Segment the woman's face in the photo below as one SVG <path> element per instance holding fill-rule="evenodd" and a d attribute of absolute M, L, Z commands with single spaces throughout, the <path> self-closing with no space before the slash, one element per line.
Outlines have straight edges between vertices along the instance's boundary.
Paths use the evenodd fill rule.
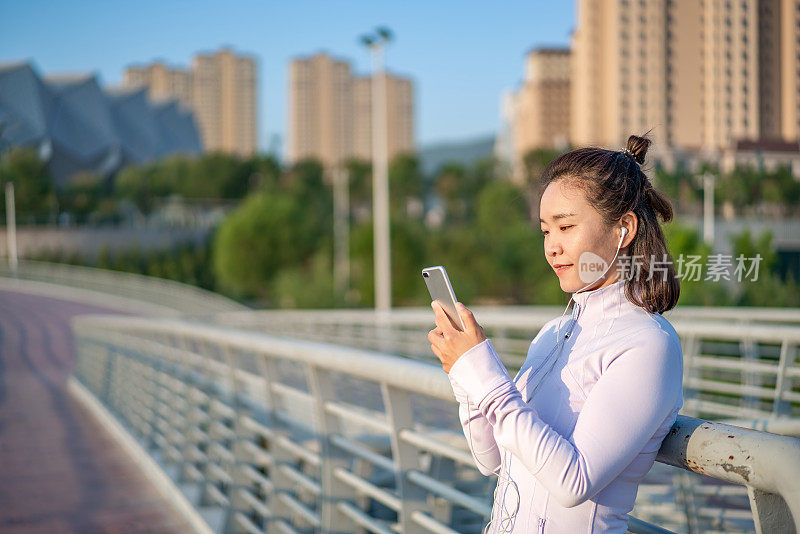
<path fill-rule="evenodd" d="M 560 179 L 549 184 L 542 196 L 540 203 L 540 223 L 544 238 L 544 251 L 548 262 L 558 276 L 562 291 L 573 293 L 587 286 L 587 290 L 606 286 L 616 281 L 620 274 L 614 264 L 603 274 L 608 264 L 614 257 L 621 235 L 619 225 L 611 226 L 606 224 L 599 213 L 587 202 L 581 190 L 568 184 L 568 180 Z M 630 228 L 622 247 L 627 245 L 631 233 Z"/>

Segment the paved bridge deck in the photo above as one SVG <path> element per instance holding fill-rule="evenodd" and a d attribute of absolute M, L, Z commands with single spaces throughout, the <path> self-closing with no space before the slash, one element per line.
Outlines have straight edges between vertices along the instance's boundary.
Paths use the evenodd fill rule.
<path fill-rule="evenodd" d="M 74 315 L 89 313 L 112 313 L 100 308 L 47 298 L 0 290 L 0 532 L 5 534 L 112 533 L 150 532 L 157 533 L 190 532 L 190 527 L 181 514 L 166 500 L 104 427 L 68 393 L 66 385 L 74 360 L 73 342 L 69 322 Z"/>

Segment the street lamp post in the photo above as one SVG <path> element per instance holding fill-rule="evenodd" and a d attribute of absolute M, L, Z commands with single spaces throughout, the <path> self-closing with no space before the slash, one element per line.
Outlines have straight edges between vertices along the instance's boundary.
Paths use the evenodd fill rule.
<path fill-rule="evenodd" d="M 18 269 L 17 242 L 16 229 L 14 187 L 13 182 L 6 182 L 5 187 L 6 214 L 7 226 L 6 224 L 7 239 L 7 253 L 9 266 L 13 276 L 16 277 Z"/>
<path fill-rule="evenodd" d="M 349 253 L 349 181 L 347 171 L 342 165 L 337 165 L 333 168 L 332 175 L 334 198 L 334 279 L 336 289 L 339 294 L 346 298 L 349 287 L 350 272 Z"/>
<path fill-rule="evenodd" d="M 7 254 L 9 266 L 13 276 L 17 277 L 18 265 L 15 208 L 14 189 L 14 183 L 9 181 L 5 185 L 6 219 Z M 2 139 L 7 130 L 7 123 L 4 121 L 0 121 L 0 163 L 2 163 L 2 158 L 4 153 L 4 149 Z"/>
<path fill-rule="evenodd" d="M 385 48 L 392 38 L 392 33 L 387 29 L 382 27 L 376 29 L 374 34 L 362 36 L 362 43 L 370 49 L 372 64 L 372 155 L 373 185 L 374 262 L 375 296 L 375 307 L 377 311 L 388 312 L 391 307 L 391 270 L 388 172 L 388 140 L 386 78 L 384 66 Z"/>
<path fill-rule="evenodd" d="M 714 222 L 715 224 L 714 209 L 714 199 L 715 177 L 713 173 L 707 172 L 702 175 L 704 194 L 704 213 L 703 234 L 704 242 L 713 248 L 714 244 L 715 235 Z"/>

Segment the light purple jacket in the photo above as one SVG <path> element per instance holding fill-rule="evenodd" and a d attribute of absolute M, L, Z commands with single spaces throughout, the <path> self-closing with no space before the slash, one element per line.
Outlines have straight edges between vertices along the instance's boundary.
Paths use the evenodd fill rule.
<path fill-rule="evenodd" d="M 603 288 L 574 294 L 573 315 L 549 321 L 534 338 L 515 384 L 488 339 L 463 354 L 452 367 L 449 376 L 459 407 L 460 420 L 477 466 L 484 475 L 505 470 L 518 488 L 506 487 L 506 477 L 499 478 L 492 518 L 500 515 L 500 502 L 505 494 L 505 507 L 513 512 L 519 499 L 519 507 L 514 519 L 505 523 L 507 530 L 495 522 L 489 532 L 586 534 L 593 533 L 625 533 L 640 479 L 650 470 L 662 440 L 673 424 L 683 401 L 682 385 L 683 361 L 680 340 L 672 325 L 659 314 L 652 314 L 630 302 L 624 294 L 624 279 Z M 558 360 L 549 372 L 545 374 L 556 355 L 556 330 L 561 319 L 560 341 L 571 330 Z M 506 469 L 500 464 L 505 450 Z M 534 386 L 544 377 L 531 399 Z"/>

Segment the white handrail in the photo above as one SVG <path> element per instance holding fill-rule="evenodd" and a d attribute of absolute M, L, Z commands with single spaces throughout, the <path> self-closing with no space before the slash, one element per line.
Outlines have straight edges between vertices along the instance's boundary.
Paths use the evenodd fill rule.
<path fill-rule="evenodd" d="M 447 453 L 455 446 L 467 451 L 460 431 L 434 433 L 414 418 L 412 405 L 415 398 L 435 399 L 454 414 L 452 391 L 445 375 L 435 365 L 370 351 L 292 339 L 178 319 L 83 316 L 74 322 L 79 351 L 78 378 L 156 450 L 176 460 L 184 477 L 201 486 L 207 502 L 214 502 L 225 510 L 228 525 L 253 523 L 258 529 L 270 524 L 299 528 L 315 527 L 346 531 L 371 520 L 376 531 L 397 528 L 410 532 L 452 531 L 453 505 L 468 503 L 475 510 L 475 495 L 461 488 L 466 480 Z M 799 524 L 800 488 L 800 440 L 681 416 L 659 452 L 659 461 L 747 486 L 758 531 L 773 532 Z M 346 417 L 348 411 L 372 413 L 356 402 L 342 400 L 341 377 L 377 386 L 388 425 L 388 435 L 375 434 L 374 427 Z M 386 517 L 371 516 L 364 500 L 370 497 L 399 505 L 397 527 Z M 310 407 L 294 402 L 289 390 L 308 391 Z M 634 520 L 628 525 L 632 532 L 665 531 Z M 430 478 L 432 465 L 446 465 L 452 476 Z M 758 327 L 747 332 L 770 340 L 777 330 Z M 253 469 L 264 474 L 270 486 L 254 482 Z M 394 469 L 388 472 L 378 456 L 391 461 Z M 316 487 L 324 498 L 310 491 L 309 481 Z M 212 431 L 216 424 L 234 432 Z M 449 503 L 446 508 L 432 506 L 435 501 Z"/>

